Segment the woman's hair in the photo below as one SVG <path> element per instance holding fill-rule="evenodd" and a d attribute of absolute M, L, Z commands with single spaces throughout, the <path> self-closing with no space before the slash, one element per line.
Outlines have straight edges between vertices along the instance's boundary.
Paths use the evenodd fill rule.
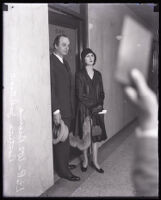
<path fill-rule="evenodd" d="M 55 45 L 57 45 L 58 47 L 59 43 L 61 37 L 66 37 L 67 38 L 69 37 L 64 34 L 60 34 L 62 35 L 57 35 L 55 39 L 54 38 L 53 47 L 55 50 Z"/>
<path fill-rule="evenodd" d="M 86 65 L 85 60 L 86 55 L 90 53 L 92 53 L 94 56 L 94 61 L 93 65 L 95 65 L 96 61 L 96 55 L 90 48 L 86 48 L 82 51 L 81 56 L 81 57 L 83 65 L 84 67 Z"/>

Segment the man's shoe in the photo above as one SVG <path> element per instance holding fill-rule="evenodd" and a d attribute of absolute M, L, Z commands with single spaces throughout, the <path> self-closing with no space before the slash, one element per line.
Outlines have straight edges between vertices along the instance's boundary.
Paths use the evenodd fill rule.
<path fill-rule="evenodd" d="M 77 166 L 73 164 L 69 164 L 68 167 L 70 170 L 77 168 L 75 167 Z"/>
<path fill-rule="evenodd" d="M 74 175 L 70 175 L 72 176 L 66 178 L 67 180 L 72 181 L 80 181 L 80 177 Z"/>

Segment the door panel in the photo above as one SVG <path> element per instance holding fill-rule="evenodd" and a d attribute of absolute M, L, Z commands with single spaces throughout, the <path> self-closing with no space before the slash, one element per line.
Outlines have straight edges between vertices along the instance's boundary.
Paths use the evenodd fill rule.
<path fill-rule="evenodd" d="M 49 36 L 50 44 L 49 42 L 50 46 L 50 53 L 54 52 L 53 51 L 53 43 L 56 36 L 60 34 L 64 34 L 67 35 L 70 41 L 70 47 L 69 52 L 67 56 L 65 56 L 65 58 L 68 62 L 70 66 L 72 74 L 73 75 L 75 74 L 76 68 L 76 45 L 77 35 L 77 31 L 76 29 L 68 28 L 56 25 L 50 24 L 49 25 Z"/>

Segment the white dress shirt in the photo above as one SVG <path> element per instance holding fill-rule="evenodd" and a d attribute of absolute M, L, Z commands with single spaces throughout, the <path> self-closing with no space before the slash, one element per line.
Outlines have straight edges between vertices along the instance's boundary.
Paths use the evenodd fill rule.
<path fill-rule="evenodd" d="M 59 54 L 53 53 L 60 61 L 60 62 L 64 64 L 63 59 L 63 58 L 58 55 Z M 60 110 L 58 109 L 52 113 L 55 115 L 57 114 L 60 113 Z"/>
<path fill-rule="evenodd" d="M 61 63 L 65 63 L 63 61 L 63 58 L 58 55 L 59 54 L 53 53 L 60 61 Z"/>

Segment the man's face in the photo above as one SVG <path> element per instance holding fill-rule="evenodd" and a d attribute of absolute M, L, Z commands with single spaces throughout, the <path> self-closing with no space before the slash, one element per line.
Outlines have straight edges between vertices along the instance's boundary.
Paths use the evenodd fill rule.
<path fill-rule="evenodd" d="M 68 38 L 66 37 L 62 37 L 64 36 L 60 37 L 59 43 L 58 46 L 56 44 L 55 47 L 56 51 L 59 55 L 64 56 L 68 54 L 70 42 Z"/>

